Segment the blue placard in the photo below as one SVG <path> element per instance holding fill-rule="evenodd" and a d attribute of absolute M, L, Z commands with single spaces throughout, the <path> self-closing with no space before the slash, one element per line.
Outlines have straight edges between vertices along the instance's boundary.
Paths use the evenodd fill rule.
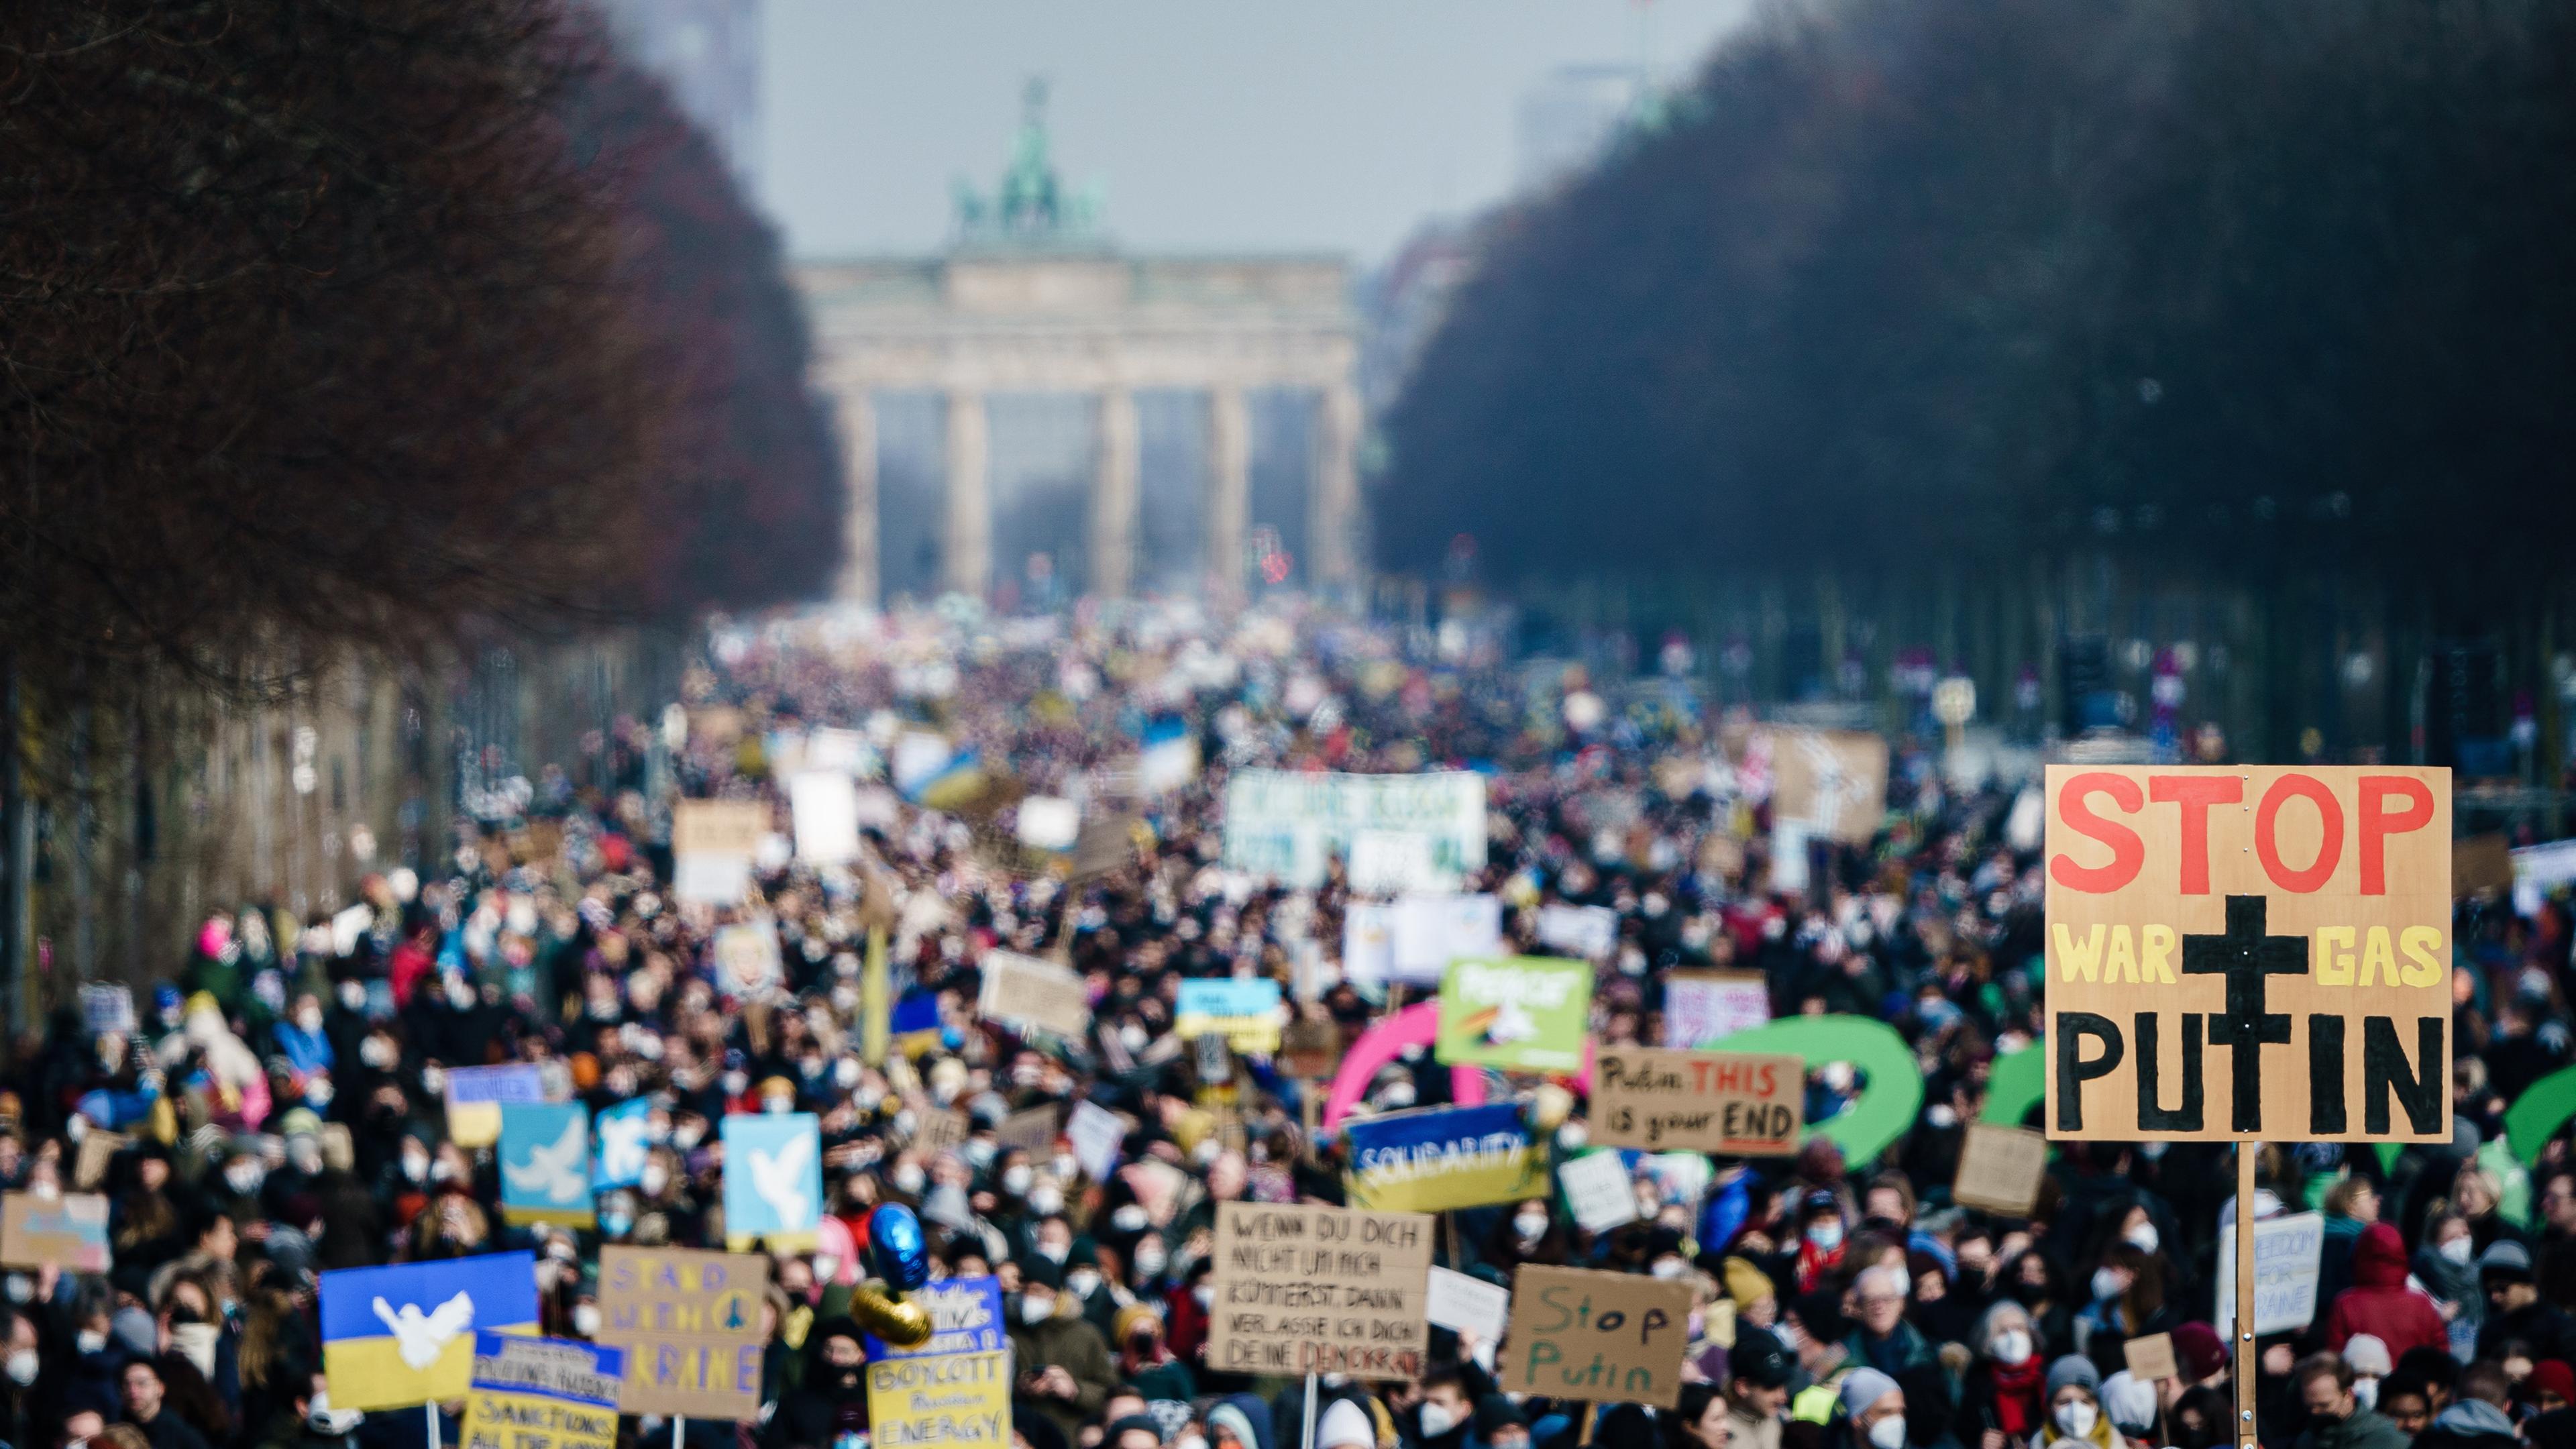
<path fill-rule="evenodd" d="M 588 1110 L 580 1103 L 507 1103 L 501 1104 L 499 1168 L 503 1213 L 512 1223 L 543 1222 L 586 1224 L 593 1220 L 589 1165 Z"/>
<path fill-rule="evenodd" d="M 451 1068 L 445 1071 L 445 1101 L 451 1104 L 478 1103 L 543 1103 L 546 1099 L 541 1066 L 532 1062 L 494 1066 Z"/>
<path fill-rule="evenodd" d="M 479 1329 L 475 1334 L 475 1363 L 471 1385 L 476 1391 L 549 1399 L 592 1407 L 614 1409 L 625 1367 L 626 1349 L 584 1341 L 506 1334 Z M 539 1349 L 549 1361 L 542 1372 L 513 1371 L 509 1361 L 513 1347 L 523 1354 Z"/>
<path fill-rule="evenodd" d="M 1280 1007 L 1283 998 L 1280 983 L 1270 979 L 1183 979 L 1178 985 L 1176 1016 L 1238 1017 L 1271 1015 Z"/>
<path fill-rule="evenodd" d="M 1351 1206 L 1382 1210 L 1430 1211 L 1525 1200 L 1548 1193 L 1543 1155 L 1535 1149 L 1519 1104 L 1507 1102 L 1474 1107 L 1423 1110 L 1345 1121 L 1342 1126 L 1351 1156 L 1345 1183 Z"/>
<path fill-rule="evenodd" d="M 864 1339 L 867 1358 L 874 1361 L 1000 1350 L 1006 1345 L 1006 1330 L 1002 1292 L 997 1278 L 986 1275 L 933 1281 L 905 1296 L 925 1308 L 933 1325 L 932 1337 L 910 1350 L 891 1346 L 871 1334 Z"/>
<path fill-rule="evenodd" d="M 808 1113 L 774 1113 L 754 1115 L 729 1115 L 722 1119 L 725 1230 L 729 1245 L 747 1245 L 752 1239 L 769 1238 L 774 1246 L 805 1246 L 814 1241 L 823 1202 L 818 1117 Z"/>
<path fill-rule="evenodd" d="M 323 1273 L 319 1280 L 319 1306 L 325 1366 L 334 1405 L 375 1410 L 459 1397 L 470 1382 L 473 1333 L 485 1330 L 533 1329 L 538 1319 L 534 1254 L 525 1251 Z"/>
<path fill-rule="evenodd" d="M 639 1185 L 649 1153 L 648 1127 L 651 1103 L 644 1099 L 633 1099 L 599 1112 L 594 1124 L 593 1190 L 598 1191 Z"/>

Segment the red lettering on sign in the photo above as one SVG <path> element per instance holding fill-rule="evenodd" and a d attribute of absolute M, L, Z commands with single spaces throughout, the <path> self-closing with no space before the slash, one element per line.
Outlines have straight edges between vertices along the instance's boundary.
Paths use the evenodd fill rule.
<path fill-rule="evenodd" d="M 2317 778 L 2301 774 L 2287 774 L 2274 781 L 2257 810 L 2255 848 L 2259 860 L 2274 886 L 2292 893 L 2313 893 L 2325 885 L 2339 863 L 2344 829 L 2341 806 L 2329 787 Z M 2278 853 L 2277 822 L 2280 809 L 2294 796 L 2309 799 L 2319 812 L 2322 831 L 2317 857 L 2306 869 L 2294 871 L 2285 866 Z"/>
<path fill-rule="evenodd" d="M 2177 803 L 2180 807 L 2180 892 L 2187 895 L 2204 895 L 2210 892 L 2208 865 L 2208 812 L 2211 805 L 2241 803 L 2243 782 L 2240 777 L 2150 775 L 2149 797 L 2159 803 Z"/>
<path fill-rule="evenodd" d="M 2058 815 L 2071 829 L 2112 849 L 2112 859 L 2107 865 L 2087 868 L 2061 852 L 2048 863 L 2051 879 L 2071 890 L 2095 894 L 2115 892 L 2129 884 L 2143 867 L 2145 844 L 2135 830 L 2095 815 L 2087 798 L 2094 793 L 2107 794 L 2124 813 L 2134 814 L 2144 808 L 2145 799 L 2137 784 L 2125 776 L 2107 772 L 2088 772 L 2067 777 L 2058 797 Z"/>
<path fill-rule="evenodd" d="M 2429 787 L 2419 780 L 2401 776 L 2364 776 L 2359 780 L 2360 888 L 2363 895 L 2385 895 L 2385 844 L 2387 835 L 2410 832 L 2429 825 L 2435 808 Z M 2409 808 L 2394 814 L 2387 809 L 2387 801 L 2393 796 L 2409 801 Z"/>

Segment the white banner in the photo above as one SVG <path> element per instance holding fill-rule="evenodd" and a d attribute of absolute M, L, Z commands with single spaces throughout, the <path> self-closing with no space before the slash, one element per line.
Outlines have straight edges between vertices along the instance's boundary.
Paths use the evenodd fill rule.
<path fill-rule="evenodd" d="M 1324 883 L 1328 858 L 1350 855 L 1354 840 L 1366 830 L 1428 837 L 1432 868 L 1450 884 L 1486 864 L 1485 778 L 1472 772 L 1438 772 L 1403 775 L 1320 774 L 1248 769 L 1230 777 L 1225 796 L 1224 861 L 1227 867 L 1298 888 L 1316 888 Z"/>

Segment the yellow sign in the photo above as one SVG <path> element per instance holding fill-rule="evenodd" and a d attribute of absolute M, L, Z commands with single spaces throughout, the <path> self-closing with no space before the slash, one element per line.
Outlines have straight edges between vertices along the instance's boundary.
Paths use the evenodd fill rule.
<path fill-rule="evenodd" d="M 977 1446 L 981 1449 L 1006 1449 L 1011 1441 L 1010 1385 L 1006 1350 L 902 1358 L 868 1363 L 866 1370 L 869 1415 L 877 1449 L 946 1449 L 950 1446 Z"/>

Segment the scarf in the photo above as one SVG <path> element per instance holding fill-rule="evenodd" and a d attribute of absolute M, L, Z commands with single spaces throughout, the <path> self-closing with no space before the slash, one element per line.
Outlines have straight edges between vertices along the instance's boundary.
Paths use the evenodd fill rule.
<path fill-rule="evenodd" d="M 1812 1292 L 1824 1276 L 1841 1265 L 1848 1242 L 1839 1243 L 1830 1251 L 1819 1250 L 1814 1243 L 1802 1237 L 1796 1261 L 1795 1281 L 1800 1292 Z"/>
<path fill-rule="evenodd" d="M 2042 1357 L 2035 1352 L 2017 1366 L 1989 1360 L 1989 1364 L 1994 1393 L 1996 1427 L 2009 1437 L 2026 1438 L 2042 1419 L 2042 1389 L 2045 1373 Z"/>

